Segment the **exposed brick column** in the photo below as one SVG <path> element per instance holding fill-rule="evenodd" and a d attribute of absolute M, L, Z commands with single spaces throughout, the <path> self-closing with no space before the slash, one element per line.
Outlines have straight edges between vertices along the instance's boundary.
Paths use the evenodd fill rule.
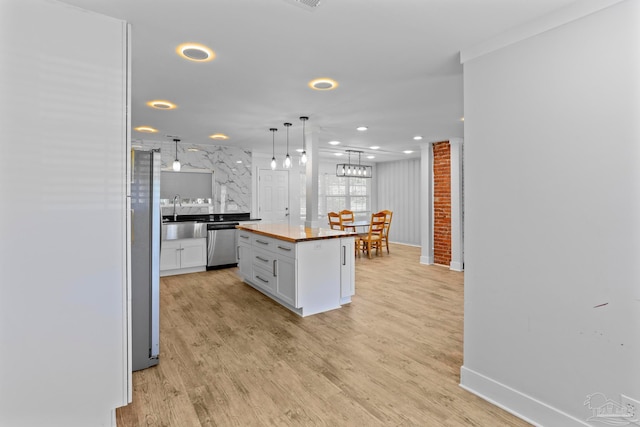
<path fill-rule="evenodd" d="M 433 144 L 433 218 L 434 224 L 433 229 L 434 235 L 433 239 L 434 247 L 434 263 L 444 265 L 449 267 L 451 262 L 451 153 L 449 141 L 444 141 Z"/>

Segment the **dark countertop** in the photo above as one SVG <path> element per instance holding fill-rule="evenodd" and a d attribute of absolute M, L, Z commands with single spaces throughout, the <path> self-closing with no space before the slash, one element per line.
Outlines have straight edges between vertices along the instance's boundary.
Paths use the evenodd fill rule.
<path fill-rule="evenodd" d="M 231 222 L 254 221 L 260 221 L 260 218 L 251 218 L 249 213 L 216 213 L 214 214 L 198 214 L 178 215 L 175 222 L 183 222 L 188 221 L 205 222 L 209 223 L 214 222 Z M 170 222 L 174 222 L 173 215 L 163 215 L 162 219 L 163 223 Z"/>

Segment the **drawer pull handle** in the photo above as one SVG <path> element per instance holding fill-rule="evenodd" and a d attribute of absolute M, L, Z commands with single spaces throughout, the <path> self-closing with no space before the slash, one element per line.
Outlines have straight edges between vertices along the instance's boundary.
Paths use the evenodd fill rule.
<path fill-rule="evenodd" d="M 268 245 L 270 243 L 257 239 L 256 242 L 264 245 Z"/>
<path fill-rule="evenodd" d="M 270 260 L 260 257 L 261 256 L 256 256 L 257 259 L 263 262 L 267 262 Z"/>
<path fill-rule="evenodd" d="M 249 239 L 249 236 L 244 235 L 240 235 L 241 238 L 245 239 Z"/>
<path fill-rule="evenodd" d="M 256 278 L 263 282 L 264 283 L 269 283 L 269 281 L 264 279 L 261 277 L 256 275 Z"/>
<path fill-rule="evenodd" d="M 279 246 L 278 244 L 277 248 L 283 250 L 287 251 L 291 251 L 291 248 Z"/>

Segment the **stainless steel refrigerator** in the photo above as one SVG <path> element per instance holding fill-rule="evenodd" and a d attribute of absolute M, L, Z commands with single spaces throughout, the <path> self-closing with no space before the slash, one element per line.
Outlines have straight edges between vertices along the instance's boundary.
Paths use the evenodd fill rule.
<path fill-rule="evenodd" d="M 157 364 L 159 353 L 159 275 L 161 216 L 160 207 L 160 154 L 159 150 L 147 151 L 132 150 L 131 214 L 132 229 L 131 236 L 131 308 L 132 330 L 132 370 L 137 371 Z"/>

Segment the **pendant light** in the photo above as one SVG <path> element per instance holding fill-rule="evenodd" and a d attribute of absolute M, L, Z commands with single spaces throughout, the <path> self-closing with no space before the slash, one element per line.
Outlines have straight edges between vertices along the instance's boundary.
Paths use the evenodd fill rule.
<path fill-rule="evenodd" d="M 292 164 L 290 156 L 288 151 L 289 147 L 289 127 L 293 124 L 289 123 L 284 123 L 283 125 L 285 126 L 287 131 L 286 142 L 286 154 L 285 159 L 283 163 L 284 168 L 288 169 L 291 168 Z"/>
<path fill-rule="evenodd" d="M 275 148 L 275 133 L 277 130 L 277 128 L 270 128 L 270 130 L 272 133 L 272 152 L 271 169 L 274 170 L 276 169 Z"/>
<path fill-rule="evenodd" d="M 372 167 L 367 165 L 361 165 L 361 154 L 364 152 L 357 150 L 345 150 L 348 154 L 348 163 L 344 164 L 338 164 L 336 167 L 336 176 L 342 177 L 372 178 Z M 352 153 L 358 153 L 358 160 L 357 164 L 352 164 L 350 158 Z"/>
<path fill-rule="evenodd" d="M 306 147 L 306 138 L 305 127 L 305 123 L 308 119 L 309 118 L 305 116 L 301 116 L 300 119 L 302 121 L 303 125 L 303 144 L 301 156 L 300 160 L 301 164 L 306 164 L 307 160 Z"/>
<path fill-rule="evenodd" d="M 181 170 L 181 165 L 179 160 L 178 159 L 177 151 L 178 143 L 181 140 L 176 138 L 172 140 L 175 142 L 175 159 L 173 163 L 173 170 L 176 171 L 176 172 Z"/>

